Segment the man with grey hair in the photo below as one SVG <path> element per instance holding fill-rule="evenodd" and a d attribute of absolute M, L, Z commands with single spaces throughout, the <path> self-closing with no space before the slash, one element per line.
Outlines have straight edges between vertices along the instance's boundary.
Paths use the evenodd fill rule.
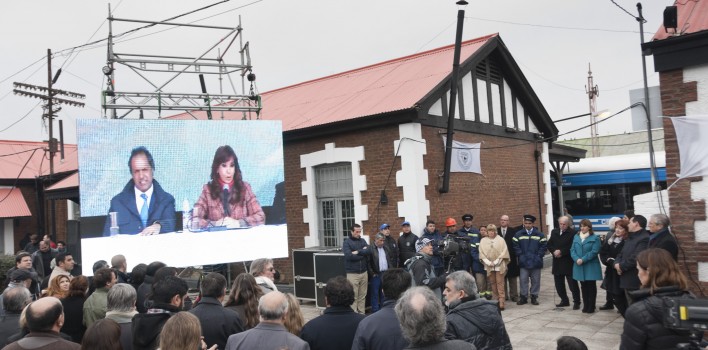
<path fill-rule="evenodd" d="M 63 308 L 60 300 L 54 297 L 44 297 L 28 305 L 25 314 L 27 325 L 30 333 L 23 338 L 4 347 L 4 350 L 77 350 L 82 347 L 78 344 L 64 339 L 60 336 L 59 332 L 64 323 L 64 317 Z"/>
<path fill-rule="evenodd" d="M 257 259 L 251 262 L 249 270 L 251 274 L 255 277 L 256 281 L 261 288 L 264 294 L 274 291 L 278 290 L 274 283 L 275 277 L 275 270 L 273 264 L 273 260 L 268 258 L 260 258 L 262 259 Z"/>
<path fill-rule="evenodd" d="M 111 257 L 111 267 L 115 270 L 117 279 L 117 283 L 130 283 L 130 279 L 127 270 L 127 261 L 125 256 L 121 254 Z"/>
<path fill-rule="evenodd" d="M 558 307 L 570 306 L 570 301 L 568 297 L 565 284 L 567 284 L 571 292 L 573 300 L 573 309 L 576 310 L 580 309 L 581 302 L 578 281 L 573 279 L 573 267 L 575 263 L 570 255 L 570 251 L 573 244 L 575 232 L 571 227 L 572 222 L 568 216 L 562 216 L 558 218 L 558 228 L 553 229 L 547 244 L 547 250 L 553 255 L 552 270 L 556 292 L 560 298 L 560 303 L 555 305 Z"/>
<path fill-rule="evenodd" d="M 456 271 L 447 276 L 444 292 L 445 303 L 449 308 L 447 316 L 447 325 L 445 335 L 446 339 L 459 339 L 473 344 L 479 349 L 512 349 L 511 343 L 497 305 L 494 303 L 477 297 L 477 287 L 474 277 L 466 271 Z"/>
<path fill-rule="evenodd" d="M 678 247 L 677 240 L 669 230 L 670 220 L 668 216 L 664 214 L 655 214 L 650 216 L 648 223 L 648 227 L 650 234 L 648 248 L 660 248 L 669 252 L 675 261 L 677 261 L 678 255 Z"/>
<path fill-rule="evenodd" d="M 120 341 L 124 350 L 131 350 L 133 338 L 132 333 L 132 318 L 138 313 L 136 309 L 137 292 L 134 287 L 129 284 L 124 283 L 116 285 L 109 289 L 107 296 L 107 310 L 105 318 L 110 319 L 118 323 L 121 329 L 121 334 Z"/>
<path fill-rule="evenodd" d="M 374 239 L 374 244 L 371 244 L 369 249 L 371 252 L 368 264 L 369 276 L 371 276 L 371 296 L 370 300 L 373 313 L 380 309 L 383 302 L 382 283 L 381 277 L 382 273 L 390 268 L 396 267 L 398 257 L 391 251 L 390 246 L 386 244 L 386 236 L 381 233 L 377 233 Z"/>
<path fill-rule="evenodd" d="M 253 328 L 244 332 L 232 335 L 228 339 L 225 350 L 250 349 L 279 349 L 302 350 L 309 350 L 310 348 L 307 342 L 288 332 L 284 325 L 284 321 L 287 316 L 287 312 L 289 304 L 286 296 L 282 292 L 274 291 L 264 295 L 259 300 L 259 305 L 260 323 Z"/>
<path fill-rule="evenodd" d="M 417 348 L 435 350 L 441 349 L 458 350 L 463 350 L 476 349 L 475 345 L 459 340 L 448 340 L 444 338 L 446 327 L 445 315 L 443 307 L 439 300 L 439 296 L 430 289 L 426 287 L 413 287 L 405 292 L 399 299 L 395 307 L 395 312 L 401 326 L 401 330 L 404 338 L 409 344 L 409 348 Z"/>
<path fill-rule="evenodd" d="M 6 340 L 12 335 L 20 331 L 19 321 L 22 310 L 32 301 L 31 294 L 27 288 L 23 286 L 14 286 L 16 287 L 6 289 L 2 294 L 2 303 L 5 313 L 0 319 L 0 347 L 5 346 L 6 344 Z"/>

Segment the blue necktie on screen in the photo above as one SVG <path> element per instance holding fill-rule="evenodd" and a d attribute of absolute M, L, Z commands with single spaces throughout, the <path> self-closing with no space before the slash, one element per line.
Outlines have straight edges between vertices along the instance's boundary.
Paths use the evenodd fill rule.
<path fill-rule="evenodd" d="M 141 194 L 141 198 L 143 198 L 144 202 L 142 207 L 140 211 L 140 216 L 142 223 L 143 227 L 147 227 L 148 213 L 148 199 L 147 195 L 145 193 Z"/>

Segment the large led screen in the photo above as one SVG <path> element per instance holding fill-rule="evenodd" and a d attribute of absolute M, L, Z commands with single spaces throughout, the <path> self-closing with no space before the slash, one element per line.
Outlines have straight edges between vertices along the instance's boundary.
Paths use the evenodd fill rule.
<path fill-rule="evenodd" d="M 282 129 L 280 121 L 164 120 L 77 120 L 77 133 L 80 182 L 82 250 L 83 273 L 91 275 L 90 266 L 97 260 L 110 260 L 116 253 L 125 255 L 130 266 L 160 260 L 171 266 L 187 266 L 251 260 L 264 257 L 275 258 L 287 256 L 287 227 L 285 222 Z"/>

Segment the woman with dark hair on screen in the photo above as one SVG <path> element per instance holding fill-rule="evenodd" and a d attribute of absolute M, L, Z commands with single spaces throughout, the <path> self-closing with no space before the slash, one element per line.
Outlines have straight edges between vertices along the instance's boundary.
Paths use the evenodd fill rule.
<path fill-rule="evenodd" d="M 198 212 L 194 215 L 200 219 L 200 227 L 214 226 L 245 227 L 262 225 L 265 221 L 265 215 L 258 201 L 249 184 L 242 179 L 242 175 L 236 154 L 229 145 L 218 147 L 215 153 L 211 171 L 211 181 L 203 186 L 203 190 L 194 208 Z"/>
<path fill-rule="evenodd" d="M 663 322 L 666 307 L 664 303 L 665 298 L 683 299 L 693 298 L 687 290 L 688 286 L 687 279 L 676 262 L 668 251 L 658 248 L 649 248 L 638 254 L 636 259 L 639 279 L 642 288 L 629 294 L 635 302 L 626 310 L 624 328 L 621 338 L 620 349 L 676 349 L 679 343 L 689 343 L 691 334 L 687 331 L 674 330 L 665 327 Z"/>

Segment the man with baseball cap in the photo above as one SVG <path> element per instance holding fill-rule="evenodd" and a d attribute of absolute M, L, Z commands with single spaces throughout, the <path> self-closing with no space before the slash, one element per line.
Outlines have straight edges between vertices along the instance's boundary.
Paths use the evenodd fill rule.
<path fill-rule="evenodd" d="M 446 279 L 445 275 L 437 276 L 432 263 L 433 249 L 432 243 L 435 242 L 428 238 L 420 238 L 415 245 L 417 254 L 406 262 L 406 268 L 411 274 L 414 286 L 426 286 L 435 292 L 437 296 L 442 296 L 442 288 L 445 284 Z"/>
<path fill-rule="evenodd" d="M 403 267 L 405 262 L 416 255 L 415 244 L 419 237 L 413 233 L 412 234 L 410 222 L 404 221 L 401 225 L 401 231 L 399 235 L 398 243 L 399 253 L 399 266 Z"/>
<path fill-rule="evenodd" d="M 479 235 L 479 230 L 473 226 L 472 222 L 473 220 L 473 214 L 465 214 L 462 216 L 463 226 L 457 231 L 457 235 L 463 238 L 465 238 L 471 243 L 467 250 L 468 252 L 473 246 L 473 242 L 477 242 L 482 238 Z M 462 261 L 462 266 L 463 270 L 470 272 L 473 263 L 472 254 L 463 254 Z"/>
<path fill-rule="evenodd" d="M 390 268 L 394 268 L 398 267 L 399 255 L 399 248 L 397 242 L 391 235 L 390 226 L 386 223 L 384 223 L 380 226 L 379 231 L 384 237 L 384 245 L 386 245 L 391 253 L 393 261 L 395 262 L 395 266 L 390 266 Z"/>
<path fill-rule="evenodd" d="M 537 228 L 533 226 L 536 219 L 533 215 L 528 214 L 523 217 L 523 228 L 516 233 L 513 240 L 514 249 L 518 258 L 520 269 L 520 298 L 517 304 L 522 305 L 528 303 L 529 285 L 529 278 L 531 282 L 530 292 L 531 296 L 531 303 L 538 306 L 538 296 L 540 289 L 540 284 L 541 270 L 543 267 L 543 257 L 547 248 L 547 241 L 545 235 Z"/>

